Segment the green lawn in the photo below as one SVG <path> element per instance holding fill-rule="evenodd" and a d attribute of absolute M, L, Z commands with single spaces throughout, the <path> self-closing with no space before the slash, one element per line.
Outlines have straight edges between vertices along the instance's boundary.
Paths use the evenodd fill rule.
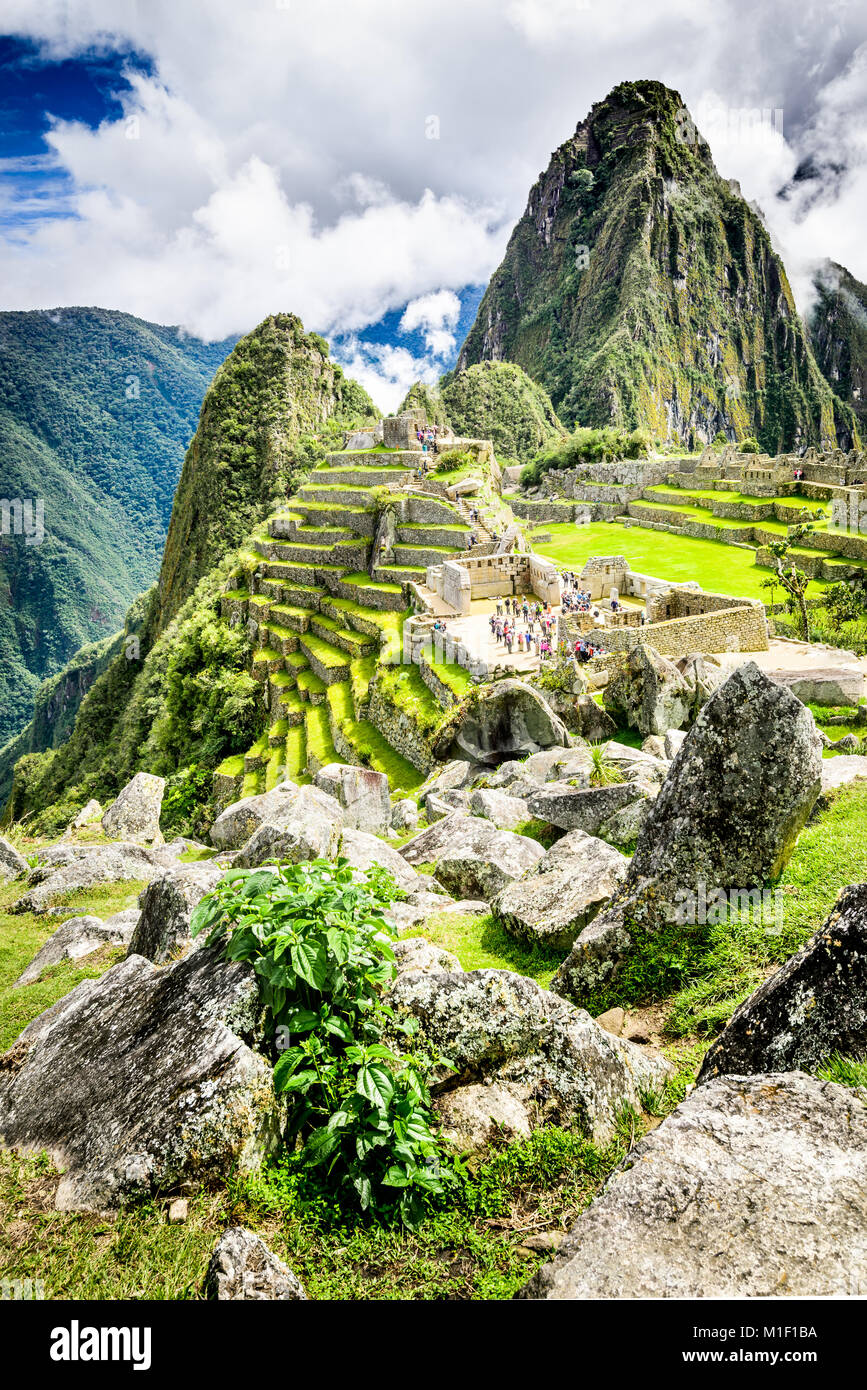
<path fill-rule="evenodd" d="M 598 522 L 580 526 L 569 523 L 546 523 L 542 529 L 551 536 L 551 542 L 533 543 L 533 549 L 564 567 L 579 570 L 590 557 L 623 555 L 634 570 L 674 582 L 697 581 L 705 590 L 728 593 L 734 596 L 769 601 L 768 591 L 761 588 L 761 582 L 771 572 L 754 564 L 755 551 L 711 540 L 697 539 L 636 527 L 627 527 L 618 522 Z M 820 581 L 813 581 L 811 593 L 824 587 Z"/>

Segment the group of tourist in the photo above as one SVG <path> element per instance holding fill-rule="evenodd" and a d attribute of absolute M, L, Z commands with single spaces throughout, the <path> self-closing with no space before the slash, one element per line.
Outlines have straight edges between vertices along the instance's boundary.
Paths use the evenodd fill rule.
<path fill-rule="evenodd" d="M 538 602 L 531 604 L 527 598 L 520 599 L 516 596 L 496 600 L 496 610 L 489 619 L 492 634 L 498 644 L 503 644 L 510 655 L 516 647 L 519 653 L 533 653 L 542 660 L 552 657 L 556 649 L 557 619 L 548 603 L 544 606 Z"/>
<path fill-rule="evenodd" d="M 424 453 L 435 448 L 438 431 L 438 427 L 434 425 L 427 425 L 425 428 L 419 427 L 416 433 L 417 439 Z"/>

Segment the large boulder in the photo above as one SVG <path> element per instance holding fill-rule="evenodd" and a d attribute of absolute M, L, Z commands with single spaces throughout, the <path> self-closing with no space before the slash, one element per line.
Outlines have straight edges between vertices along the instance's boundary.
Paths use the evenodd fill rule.
<path fill-rule="evenodd" d="M 723 1074 L 745 1075 L 770 1071 L 813 1070 L 834 1052 L 859 1056 L 867 1050 L 867 883 L 844 889 L 823 927 L 752 995 L 736 1011 L 705 1057 L 699 1081 Z"/>
<path fill-rule="evenodd" d="M 225 872 L 215 863 L 201 862 L 181 865 L 162 874 L 148 885 L 141 896 L 141 914 L 129 944 L 129 954 L 145 957 L 155 963 L 164 962 L 191 945 L 190 924 L 193 911 L 200 901 L 216 887 Z M 205 940 L 201 936 L 198 945 Z"/>
<path fill-rule="evenodd" d="M 31 874 L 27 890 L 10 910 L 16 913 L 30 912 L 38 914 L 46 912 L 57 899 L 76 891 L 105 883 L 136 882 L 148 882 L 163 871 L 167 865 L 152 851 L 145 847 L 132 844 L 116 844 L 91 848 L 88 853 L 77 855 L 56 867 L 49 865 Z"/>
<path fill-rule="evenodd" d="M 689 906 L 713 890 L 757 890 L 779 875 L 815 802 L 821 786 L 821 746 L 812 715 L 799 701 L 750 662 L 737 669 L 705 705 L 671 766 L 670 772 L 644 820 L 624 887 L 610 908 L 583 932 L 553 981 L 553 989 L 578 1002 L 611 979 L 632 943 L 631 929 L 654 931 L 671 922 L 696 923 Z"/>
<path fill-rule="evenodd" d="M 166 779 L 144 772 L 138 772 L 121 791 L 116 799 L 103 814 L 101 824 L 106 835 L 114 839 L 125 839 L 144 844 L 162 844 L 159 820 Z"/>
<path fill-rule="evenodd" d="M 69 828 L 74 829 L 82 828 L 100 819 L 103 813 L 103 808 L 97 799 L 91 798 L 81 809 L 71 821 Z"/>
<path fill-rule="evenodd" d="M 718 1079 L 698 1087 L 661 1125 L 642 1140 L 573 1227 L 554 1260 L 542 1268 L 523 1292 L 526 1298 L 559 1300 L 665 1298 L 724 1299 L 775 1297 L 838 1297 L 862 1293 L 867 1286 L 867 1107 L 858 1092 L 798 1072 Z"/>
<path fill-rule="evenodd" d="M 624 781 L 600 786 L 573 786 L 566 782 L 550 782 L 527 794 L 527 804 L 532 816 L 563 830 L 582 830 L 594 836 L 613 815 L 644 795 L 644 790 L 639 783 Z"/>
<path fill-rule="evenodd" d="M 513 830 L 530 819 L 530 813 L 526 801 L 497 789 L 477 789 L 470 793 L 468 806 L 471 813 L 488 819 L 500 829 Z"/>
<path fill-rule="evenodd" d="M 44 970 L 64 960 L 76 960 L 93 953 L 107 945 L 117 946 L 128 944 L 139 915 L 138 909 L 117 913 L 105 921 L 94 916 L 76 916 L 64 921 L 49 938 L 14 982 L 16 987 L 35 982 Z"/>
<path fill-rule="evenodd" d="M 624 1104 L 640 1107 L 642 1094 L 660 1089 L 672 1070 L 662 1057 L 606 1033 L 584 1012 L 542 989 L 534 981 L 504 970 L 483 970 L 464 973 L 415 971 L 398 977 L 388 997 L 396 1010 L 414 1015 L 420 1023 L 422 1035 L 448 1058 L 457 1075 L 475 1083 L 505 1085 L 537 1124 L 547 1120 L 576 1125 L 597 1144 L 610 1140 Z"/>
<path fill-rule="evenodd" d="M 390 827 L 400 834 L 413 833 L 418 829 L 418 805 L 412 798 L 403 798 L 394 804 L 391 814 Z"/>
<path fill-rule="evenodd" d="M 335 799 L 319 788 L 309 785 L 301 788 L 288 813 L 278 822 L 268 821 L 260 825 L 238 853 L 235 863 L 239 867 L 256 867 L 269 860 L 298 863 L 318 858 L 335 859 L 338 850 L 343 824 L 343 810 Z"/>
<path fill-rule="evenodd" d="M 437 881 L 455 897 L 488 900 L 513 880 L 520 878 L 544 856 L 544 848 L 534 839 L 498 829 L 490 820 L 454 812 L 419 834 L 402 846 L 400 853 L 409 864 L 433 863 Z"/>
<path fill-rule="evenodd" d="M 243 1227 L 233 1227 L 226 1231 L 217 1242 L 212 1253 L 205 1279 L 204 1291 L 207 1298 L 230 1301 L 307 1301 L 307 1296 L 299 1279 L 265 1244 L 257 1234 Z"/>
<path fill-rule="evenodd" d="M 426 972 L 461 971 L 462 967 L 457 957 L 447 950 L 432 943 L 422 936 L 404 937 L 395 943 L 393 949 L 395 955 L 398 975 L 419 971 Z"/>
<path fill-rule="evenodd" d="M 13 879 L 28 872 L 28 864 L 26 860 L 7 839 L 0 837 L 0 880 Z"/>
<path fill-rule="evenodd" d="M 391 808 L 388 777 L 372 769 L 352 765 L 332 763 L 321 768 L 316 774 L 314 780 L 315 785 L 336 799 L 343 810 L 344 825 L 349 828 L 369 833 L 384 834 L 391 824 Z"/>
<path fill-rule="evenodd" d="M 25 1028 L 0 1064 L 0 1144 L 26 1152 L 46 1150 L 63 1171 L 55 1202 L 61 1210 L 101 1210 L 117 1206 L 127 1196 L 163 1190 L 189 1181 L 253 1170 L 278 1140 L 280 1115 L 273 1089 L 271 1064 L 254 1049 L 262 1037 L 258 984 L 250 966 L 224 961 L 207 948 L 161 968 L 138 956 L 129 956 L 97 980 L 86 980 Z"/>
<path fill-rule="evenodd" d="M 508 679 L 496 683 L 463 708 L 457 728 L 453 730 L 456 756 L 487 765 L 496 765 L 508 759 L 526 756 L 552 745 L 568 746 L 571 739 L 565 726 L 540 694 L 520 680 Z"/>
<path fill-rule="evenodd" d="M 521 779 L 539 783 L 562 781 L 581 787 L 589 786 L 592 767 L 592 759 L 589 746 L 583 742 L 569 748 L 552 747 L 531 755 L 519 765 Z"/>
<path fill-rule="evenodd" d="M 493 901 L 491 906 L 494 917 L 510 935 L 531 945 L 537 944 L 547 949 L 569 951 L 576 938 L 601 909 L 608 904 L 626 877 L 629 862 L 616 849 L 580 830 L 571 832 L 558 841 L 527 875 L 507 886 Z"/>
<path fill-rule="evenodd" d="M 642 735 L 663 734 L 670 728 L 680 728 L 689 721 L 693 713 L 694 691 L 672 661 L 662 656 L 654 648 L 640 642 L 626 657 L 621 668 L 609 681 L 604 690 L 603 701 L 605 708 L 613 718 L 638 730 Z"/>
<path fill-rule="evenodd" d="M 289 818 L 299 791 L 298 786 L 290 780 L 279 784 L 269 792 L 244 798 L 227 806 L 217 818 L 211 827 L 209 835 L 212 844 L 220 849 L 232 850 L 241 848 L 261 825 L 267 823 L 279 825 Z"/>
<path fill-rule="evenodd" d="M 345 828 L 340 841 L 339 856 L 346 859 L 353 869 L 364 871 L 379 867 L 389 872 L 401 890 L 411 894 L 421 889 L 423 880 L 392 845 L 375 836 L 359 830 Z"/>

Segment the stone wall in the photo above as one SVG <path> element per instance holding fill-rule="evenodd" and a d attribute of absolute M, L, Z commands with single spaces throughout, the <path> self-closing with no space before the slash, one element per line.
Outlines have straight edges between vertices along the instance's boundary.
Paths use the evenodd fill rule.
<path fill-rule="evenodd" d="M 368 718 L 385 738 L 392 748 L 426 776 L 434 766 L 432 754 L 411 718 L 384 698 L 378 686 L 374 686 L 368 711 Z"/>
<path fill-rule="evenodd" d="M 642 628 L 595 629 L 590 638 L 611 651 L 628 651 L 644 641 L 668 658 L 679 658 L 695 652 L 758 651 L 768 650 L 767 624 L 762 603 L 751 601 L 744 605 L 667 621 L 647 624 Z"/>

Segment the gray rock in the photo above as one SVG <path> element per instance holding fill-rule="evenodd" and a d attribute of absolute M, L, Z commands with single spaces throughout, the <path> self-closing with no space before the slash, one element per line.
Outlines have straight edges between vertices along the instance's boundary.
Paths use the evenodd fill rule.
<path fill-rule="evenodd" d="M 588 692 L 579 696 L 575 701 L 576 714 L 578 718 L 581 736 L 589 742 L 599 742 L 610 738 L 617 732 L 617 725 L 607 712 Z"/>
<path fill-rule="evenodd" d="M 193 941 L 190 936 L 190 924 L 192 913 L 200 901 L 214 889 L 223 876 L 223 870 L 214 863 L 200 862 L 181 865 L 162 874 L 148 885 L 141 896 L 141 914 L 130 941 L 129 954 L 141 956 L 155 963 L 162 963 L 193 945 L 202 945 L 206 937 L 202 936 Z"/>
<path fill-rule="evenodd" d="M 418 826 L 418 805 L 412 798 L 404 798 L 393 805 L 391 816 L 391 828 L 400 833 L 414 832 Z"/>
<path fill-rule="evenodd" d="M 673 662 L 662 656 L 653 648 L 640 642 L 626 657 L 622 668 L 616 672 L 605 687 L 603 699 L 605 708 L 615 720 L 624 721 L 643 735 L 663 734 L 669 729 L 682 727 L 692 717 L 694 692 Z"/>
<path fill-rule="evenodd" d="M 25 969 L 14 982 L 14 986 L 23 986 L 38 979 L 43 970 L 66 959 L 75 960 L 91 954 L 105 945 L 122 945 L 129 941 L 134 924 L 125 913 L 116 915 L 127 919 L 121 922 L 111 919 L 105 922 L 95 916 L 81 916 L 73 917 L 62 923 L 37 953 Z M 133 918 L 138 916 L 138 911 L 134 909 Z"/>
<path fill-rule="evenodd" d="M 537 841 L 496 827 L 490 822 L 481 818 L 463 816 L 456 813 L 439 823 L 450 831 L 433 855 L 436 880 L 454 897 L 490 900 L 510 882 L 521 877 L 543 857 L 544 849 Z M 403 847 L 403 852 L 419 840 L 420 836 Z"/>
<path fill-rule="evenodd" d="M 355 829 L 344 829 L 338 853 L 356 870 L 365 871 L 378 866 L 388 871 L 402 890 L 408 893 L 417 892 L 421 886 L 420 877 L 395 848 L 377 837 Z"/>
<path fill-rule="evenodd" d="M 397 962 L 398 976 L 417 971 L 429 972 L 433 971 L 460 972 L 462 968 L 456 956 L 444 948 L 435 945 L 422 936 L 401 938 L 393 947 Z"/>
<path fill-rule="evenodd" d="M 512 1142 L 530 1135 L 533 1128 L 527 1106 L 521 1101 L 518 1087 L 512 1088 L 502 1084 L 481 1084 L 471 1083 L 438 1097 L 434 1102 L 434 1109 L 440 1120 L 440 1134 L 444 1140 L 463 1152 L 477 1152 L 485 1149 L 493 1142 Z"/>
<path fill-rule="evenodd" d="M 543 820 L 556 827 L 567 830 L 580 829 L 591 835 L 597 834 L 601 826 L 617 812 L 643 795 L 641 787 L 629 782 L 616 783 L 594 787 L 573 787 L 565 782 L 552 782 L 527 795 L 527 803 L 533 817 Z"/>
<path fill-rule="evenodd" d="M 589 776 L 592 764 L 589 748 L 583 744 L 569 748 L 553 747 L 532 755 L 520 765 L 523 777 L 533 782 L 544 783 L 559 781 L 568 781 L 584 787 L 589 786 Z"/>
<path fill-rule="evenodd" d="M 449 1058 L 457 1074 L 507 1086 L 532 1116 L 534 1125 L 550 1121 L 576 1125 L 597 1144 L 609 1141 L 624 1103 L 640 1106 L 641 1093 L 659 1089 L 671 1072 L 666 1060 L 604 1032 L 587 1014 L 510 971 L 484 970 L 462 973 L 412 973 L 397 979 L 388 997 L 393 1006 L 418 1018 L 424 1036 Z"/>
<path fill-rule="evenodd" d="M 673 760 L 679 751 L 686 737 L 686 731 L 673 729 L 666 731 L 664 737 L 664 754 L 667 759 Z"/>
<path fill-rule="evenodd" d="M 524 1291 L 524 1298 L 554 1300 L 668 1298 L 846 1297 L 867 1292 L 867 1107 L 855 1091 L 797 1073 L 717 1079 L 697 1088 L 661 1125 L 642 1140 L 573 1227 L 555 1259 L 540 1270 Z"/>
<path fill-rule="evenodd" d="M 478 899 L 461 899 L 455 901 L 448 906 L 447 910 L 457 914 L 470 915 L 486 915 L 489 911 L 489 905 L 486 901 Z"/>
<path fill-rule="evenodd" d="M 223 849 L 238 849 L 245 845 L 257 829 L 265 823 L 279 826 L 289 819 L 300 789 L 293 782 L 287 781 L 279 784 L 269 792 L 244 798 L 227 806 L 211 827 L 209 835 L 212 844 Z"/>
<path fill-rule="evenodd" d="M 539 693 L 520 680 L 507 679 L 483 689 L 477 701 L 464 707 L 460 722 L 454 734 L 454 745 L 458 753 L 470 761 L 492 765 L 539 751 L 552 745 L 569 746 L 570 738 L 565 726 Z"/>
<path fill-rule="evenodd" d="M 55 1202 L 60 1210 L 105 1210 L 133 1194 L 169 1189 L 188 1181 L 254 1170 L 278 1140 L 281 1116 L 273 1091 L 271 1064 L 253 1049 L 261 1038 L 261 1010 L 256 976 L 248 965 L 222 962 L 212 950 L 202 950 L 161 968 L 137 956 L 127 957 L 98 980 L 87 980 L 27 1026 L 5 1056 L 0 1074 L 0 1143 L 23 1151 L 46 1150 L 63 1171 Z"/>
<path fill-rule="evenodd" d="M 336 859 L 343 826 L 343 812 L 337 800 L 315 786 L 308 785 L 300 789 L 291 809 L 279 823 L 262 823 L 239 852 L 236 861 L 238 867 L 256 867 L 269 860 L 297 863 L 319 858 Z"/>
<path fill-rule="evenodd" d="M 651 804 L 651 798 L 646 796 L 632 802 L 618 811 L 599 827 L 599 836 L 610 844 L 621 849 L 629 849 L 634 846 L 642 829 Z"/>
<path fill-rule="evenodd" d="M 499 789 L 507 787 L 517 779 L 524 777 L 524 762 L 512 759 L 501 764 L 494 773 L 485 768 L 483 775 L 485 786 L 491 789 Z"/>
<path fill-rule="evenodd" d="M 645 738 L 641 746 L 641 751 L 650 755 L 658 759 L 662 759 L 667 757 L 665 750 L 665 741 L 663 736 L 659 734 L 653 734 Z"/>
<path fill-rule="evenodd" d="M 494 918 L 512 936 L 531 945 L 536 944 L 552 950 L 569 951 L 578 935 L 609 902 L 627 876 L 628 862 L 615 848 L 579 830 L 572 832 L 561 841 L 525 876 L 507 887 L 490 903 Z"/>
<path fill-rule="evenodd" d="M 70 829 L 82 828 L 91 823 L 100 819 L 103 813 L 100 802 L 96 798 L 91 798 L 80 810 L 70 823 Z"/>
<path fill-rule="evenodd" d="M 469 809 L 472 814 L 486 818 L 502 829 L 512 830 L 531 818 L 526 801 L 495 789 L 478 789 L 471 793 L 469 799 Z"/>
<path fill-rule="evenodd" d="M 161 844 L 163 839 L 159 826 L 160 811 L 165 787 L 165 779 L 145 772 L 138 772 L 121 791 L 116 799 L 103 814 L 101 824 L 106 835 L 115 839 L 125 839 L 144 844 Z"/>
<path fill-rule="evenodd" d="M 307 1296 L 299 1279 L 265 1244 L 259 1236 L 243 1227 L 234 1227 L 226 1231 L 216 1244 L 212 1253 L 205 1279 L 205 1296 L 210 1299 L 241 1301 L 307 1301 Z"/>
<path fill-rule="evenodd" d="M 332 763 L 321 768 L 314 777 L 314 784 L 338 801 L 343 810 L 344 825 L 349 828 L 369 833 L 384 834 L 391 824 L 391 808 L 388 779 L 384 774 L 369 768 L 346 764 Z"/>
<path fill-rule="evenodd" d="M 155 855 L 142 847 L 122 844 L 101 846 L 56 867 L 50 866 L 47 872 L 38 871 L 31 875 L 31 886 L 10 910 L 15 913 L 32 912 L 38 914 L 48 911 L 56 898 L 97 884 L 132 881 L 148 882 L 163 871 L 165 866 Z"/>
<path fill-rule="evenodd" d="M 475 764 L 463 759 L 453 759 L 445 764 L 440 770 L 426 780 L 419 793 L 422 799 L 429 793 L 441 797 L 446 791 L 467 789 L 480 770 Z"/>
<path fill-rule="evenodd" d="M 736 670 L 705 705 L 675 759 L 668 776 L 644 821 L 624 888 L 610 908 L 581 935 L 553 981 L 553 989 L 577 1001 L 611 979 L 631 945 L 630 925 L 650 931 L 688 917 L 688 903 L 707 891 L 761 888 L 780 874 L 818 795 L 821 782 L 821 747 L 811 713 L 750 661 Z"/>
<path fill-rule="evenodd" d="M 705 1056 L 699 1082 L 721 1074 L 749 1075 L 758 1072 L 812 1070 L 836 1051 L 846 1056 L 862 1056 L 867 1048 L 867 883 L 844 889 L 821 930 L 741 1004 Z"/>
<path fill-rule="evenodd" d="M 7 839 L 0 837 L 0 880 L 13 879 L 28 872 L 29 867 L 27 861 Z"/>
<path fill-rule="evenodd" d="M 860 779 L 867 777 L 867 756 L 861 755 L 845 755 L 845 754 L 823 759 L 821 771 L 822 791 L 827 792 Z"/>

